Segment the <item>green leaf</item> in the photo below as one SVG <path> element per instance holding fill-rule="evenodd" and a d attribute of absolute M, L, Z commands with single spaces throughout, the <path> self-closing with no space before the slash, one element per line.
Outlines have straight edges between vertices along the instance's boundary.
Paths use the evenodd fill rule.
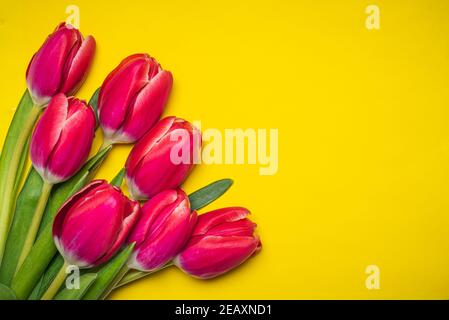
<path fill-rule="evenodd" d="M 17 300 L 17 299 L 13 291 L 8 287 L 0 283 L 0 300 Z"/>
<path fill-rule="evenodd" d="M 108 147 L 100 152 L 90 160 L 86 164 L 76 175 L 67 181 L 59 185 L 53 192 L 47 204 L 46 211 L 43 221 L 43 226 L 34 245 L 29 254 L 13 279 L 11 285 L 16 294 L 19 299 L 26 299 L 38 282 L 50 262 L 56 253 L 57 250 L 54 244 L 52 234 L 52 221 L 60 206 L 72 195 L 90 181 L 96 170 L 112 148 Z"/>
<path fill-rule="evenodd" d="M 81 300 L 87 291 L 92 285 L 97 277 L 97 274 L 93 273 L 86 273 L 81 276 L 79 280 L 80 281 L 78 289 L 71 289 L 65 288 L 60 291 L 59 292 L 54 298 L 54 300 Z"/>
<path fill-rule="evenodd" d="M 26 147 L 33 128 L 42 108 L 35 107 L 27 90 L 21 100 L 10 125 L 4 142 L 0 160 L 0 264 L 2 260 L 9 229 L 11 225 L 17 189 L 23 176 L 23 172 L 26 156 L 27 151 Z"/>
<path fill-rule="evenodd" d="M 125 168 L 121 169 L 115 177 L 111 180 L 111 184 L 115 186 L 120 188 L 123 182 L 124 177 L 125 173 Z"/>
<path fill-rule="evenodd" d="M 28 300 L 39 300 L 42 296 L 47 290 L 64 264 L 64 259 L 60 254 L 56 254 L 49 265 L 44 274 L 39 281 L 28 298 Z"/>
<path fill-rule="evenodd" d="M 147 272 L 136 270 L 132 269 L 134 270 L 131 270 L 120 280 L 114 288 L 114 290 L 120 287 L 128 284 L 142 278 L 147 276 L 153 273 L 154 272 Z M 160 270 L 155 271 L 156 272 Z"/>
<path fill-rule="evenodd" d="M 30 139 L 28 139 L 23 152 L 19 161 L 18 172 L 20 172 L 20 173 L 16 179 L 15 183 L 14 190 L 13 194 L 17 196 L 18 192 L 20 185 L 22 181 L 22 177 L 26 163 L 27 163 L 29 153 L 26 151 L 30 149 L 29 148 L 31 137 L 28 138 Z"/>
<path fill-rule="evenodd" d="M 189 195 L 190 204 L 191 206 L 191 210 L 198 210 L 204 207 L 217 199 L 221 196 L 231 187 L 233 183 L 233 179 L 223 179 L 214 182 L 196 191 Z"/>
<path fill-rule="evenodd" d="M 173 262 L 171 261 L 166 264 L 160 268 L 156 270 L 151 272 L 147 272 L 136 270 L 131 270 L 128 272 L 126 274 L 115 286 L 113 290 L 114 290 L 120 287 L 150 275 L 163 269 L 173 266 Z"/>
<path fill-rule="evenodd" d="M 96 90 L 89 101 L 89 105 L 91 105 L 94 111 L 94 112 L 96 119 L 96 124 L 97 128 L 99 124 L 98 111 L 98 99 L 101 87 L 100 87 L 96 89 Z"/>
<path fill-rule="evenodd" d="M 7 240 L 3 260 L 0 269 L 0 282 L 6 285 L 10 285 L 17 268 L 18 262 L 35 212 L 35 209 L 39 201 L 43 185 L 43 182 L 39 174 L 32 167 L 18 197 L 13 222 Z"/>
<path fill-rule="evenodd" d="M 126 247 L 121 251 L 101 268 L 97 273 L 97 278 L 95 282 L 83 297 L 83 300 L 92 300 L 105 299 L 107 296 L 126 273 L 128 270 L 126 263 L 134 248 L 134 242 Z"/>
<path fill-rule="evenodd" d="M 54 189 L 49 198 L 38 233 L 38 237 L 49 225 L 52 225 L 54 217 L 61 206 L 70 196 L 80 190 L 84 186 L 88 183 L 92 176 L 91 172 L 95 171 L 95 169 L 91 169 L 87 170 L 83 170 L 79 172 L 69 180 L 64 183 L 54 186 Z"/>

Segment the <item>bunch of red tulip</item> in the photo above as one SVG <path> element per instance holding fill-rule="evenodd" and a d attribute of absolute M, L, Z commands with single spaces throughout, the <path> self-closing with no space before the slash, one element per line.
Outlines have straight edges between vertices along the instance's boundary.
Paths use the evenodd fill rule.
<path fill-rule="evenodd" d="M 186 273 L 198 278 L 211 278 L 222 274 L 238 266 L 261 248 L 261 242 L 255 232 L 256 225 L 248 218 L 249 210 L 238 207 L 225 208 L 198 215 L 195 209 L 202 207 L 214 199 L 211 194 L 205 203 L 191 207 L 191 199 L 180 187 L 194 167 L 194 156 L 201 150 L 201 132 L 188 121 L 172 116 L 159 120 L 167 103 L 173 83 L 172 73 L 163 69 L 154 58 L 146 54 L 135 54 L 126 58 L 108 75 L 90 103 L 72 96 L 81 85 L 90 67 L 95 51 L 95 39 L 90 36 L 84 39 L 77 29 L 62 23 L 47 39 L 31 60 L 26 75 L 28 89 L 17 110 L 4 144 L 0 165 L 0 297 L 59 299 L 105 298 L 114 288 L 173 264 Z M 113 184 L 103 180 L 91 180 L 96 169 L 114 145 L 120 143 L 135 144 L 124 166 L 124 176 L 130 195 L 130 199 L 120 189 L 122 174 Z M 90 270 L 84 275 L 93 275 L 77 293 L 69 292 L 63 284 L 68 265 Z M 103 144 L 97 154 L 88 160 L 98 124 L 103 133 Z M 40 291 L 45 274 L 58 259 L 61 263 L 51 282 Z M 28 140 L 32 167 L 24 183 L 22 178 L 27 152 Z M 186 152 L 182 161 L 173 161 L 173 150 Z M 95 280 L 103 276 L 103 282 Z"/>

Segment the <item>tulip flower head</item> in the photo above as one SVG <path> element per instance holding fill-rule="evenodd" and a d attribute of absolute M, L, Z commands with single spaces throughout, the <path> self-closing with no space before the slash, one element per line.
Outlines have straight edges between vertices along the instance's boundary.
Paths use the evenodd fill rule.
<path fill-rule="evenodd" d="M 126 180 L 131 194 L 134 199 L 141 200 L 150 198 L 163 190 L 177 188 L 187 177 L 195 163 L 201 147 L 201 135 L 200 131 L 187 121 L 174 117 L 168 117 L 159 121 L 133 148 L 128 158 L 125 166 L 126 172 Z"/>
<path fill-rule="evenodd" d="M 134 269 L 147 272 L 152 272 L 162 267 L 171 260 L 175 255 L 179 253 L 189 238 L 195 224 L 197 216 L 196 212 L 191 213 L 189 200 L 186 194 L 181 189 L 171 190 L 164 191 L 151 198 L 142 208 L 142 214 L 129 236 L 127 242 L 130 243 L 135 242 L 134 251 L 128 262 L 128 267 Z"/>
<path fill-rule="evenodd" d="M 53 237 L 57 248 L 67 263 L 83 268 L 88 268 L 99 265 L 109 260 L 124 243 L 130 231 L 140 214 L 140 204 L 127 198 L 119 189 L 102 180 L 95 180 L 65 202 L 57 214 L 53 226 Z"/>
<path fill-rule="evenodd" d="M 93 109 L 83 101 L 72 97 L 67 98 L 63 93 L 56 95 L 51 101 L 36 126 L 32 135 L 30 147 L 30 154 L 33 165 L 36 170 L 47 183 L 54 184 L 67 180 L 79 170 L 86 160 L 88 156 L 93 142 L 95 126 L 95 117 Z"/>
<path fill-rule="evenodd" d="M 153 58 L 146 54 L 134 54 L 124 59 L 107 77 L 104 81 L 99 94 L 98 104 L 99 120 L 106 139 L 112 143 L 133 143 L 139 139 L 157 122 L 163 111 L 169 96 L 172 86 L 173 80 L 172 75 L 169 71 L 163 70 L 157 61 Z"/>
<path fill-rule="evenodd" d="M 69 24 L 61 23 L 56 29 L 46 40 L 39 50 L 33 56 L 28 66 L 26 74 L 27 85 L 32 98 L 35 104 L 39 106 L 45 106 L 55 94 L 60 93 L 71 95 L 80 87 L 86 76 L 94 56 L 95 48 L 95 41 L 93 37 L 89 36 L 84 39 L 79 31 Z"/>
<path fill-rule="evenodd" d="M 220 209 L 207 213 L 198 216 L 198 220 L 191 237 L 188 243 L 181 253 L 174 260 L 174 264 L 186 273 L 198 278 L 205 279 L 215 277 L 227 272 L 241 264 L 261 248 L 261 243 L 259 237 L 253 234 L 257 225 L 247 218 L 249 212 L 246 208 L 232 207 Z"/>

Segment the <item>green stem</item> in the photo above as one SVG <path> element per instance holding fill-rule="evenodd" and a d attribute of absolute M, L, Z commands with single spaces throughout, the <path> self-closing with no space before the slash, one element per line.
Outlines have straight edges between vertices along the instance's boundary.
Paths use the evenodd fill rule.
<path fill-rule="evenodd" d="M 152 272 L 145 272 L 136 270 L 132 270 L 128 272 L 127 273 L 115 286 L 113 290 L 142 278 L 152 274 L 161 270 L 169 267 L 173 265 L 174 264 L 170 262 L 165 265 L 159 269 Z"/>
<path fill-rule="evenodd" d="M 12 209 L 14 205 L 15 198 L 14 191 L 16 184 L 16 180 L 20 177 L 18 173 L 22 155 L 34 125 L 42 109 L 38 106 L 34 105 L 30 110 L 23 122 L 20 119 L 16 122 L 14 118 L 7 136 L 3 149 L 1 158 L 0 179 L 0 264 L 2 259 L 8 234 L 12 219 Z M 21 123 L 21 128 L 17 127 L 20 121 Z M 11 134 L 10 136 L 10 131 L 15 131 Z M 15 137 L 13 133 L 17 134 Z"/>
<path fill-rule="evenodd" d="M 145 272 L 136 270 L 131 270 L 123 277 L 121 281 L 120 280 L 114 288 L 114 290 L 129 283 L 137 280 L 146 276 L 150 274 L 150 273 Z"/>
<path fill-rule="evenodd" d="M 103 143 L 102 143 L 101 147 L 100 147 L 98 152 L 102 152 L 101 151 L 107 148 L 113 144 L 112 141 L 111 141 L 107 139 L 103 139 Z"/>
<path fill-rule="evenodd" d="M 116 286 L 123 278 L 128 272 L 130 270 L 128 266 L 125 264 L 121 269 L 114 280 L 102 294 L 100 297 L 100 300 L 104 300 L 115 288 Z"/>
<path fill-rule="evenodd" d="M 49 287 L 43 295 L 41 299 L 42 300 L 51 300 L 56 294 L 60 288 L 66 277 L 66 270 L 69 265 L 66 261 L 64 263 Z"/>
<path fill-rule="evenodd" d="M 34 212 L 30 227 L 26 236 L 23 248 L 19 258 L 18 263 L 16 269 L 16 274 L 25 259 L 30 251 L 35 241 L 37 233 L 39 229 L 43 214 L 45 210 L 47 202 L 51 192 L 53 185 L 48 183 L 44 181 L 42 188 L 41 194 Z"/>

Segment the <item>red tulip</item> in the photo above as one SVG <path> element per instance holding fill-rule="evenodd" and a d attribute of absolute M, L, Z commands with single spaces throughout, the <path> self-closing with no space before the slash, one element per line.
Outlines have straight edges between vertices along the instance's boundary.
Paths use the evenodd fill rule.
<path fill-rule="evenodd" d="M 196 277 L 205 279 L 215 277 L 229 271 L 242 263 L 261 248 L 261 243 L 259 237 L 254 235 L 256 225 L 246 217 L 250 213 L 246 208 L 233 207 L 231 208 L 224 208 L 200 215 L 190 240 L 183 251 L 174 259 L 174 263 L 186 273 Z"/>
<path fill-rule="evenodd" d="M 45 181 L 52 184 L 58 183 L 66 180 L 78 171 L 87 159 L 93 142 L 95 126 L 95 116 L 92 108 L 83 101 L 72 97 L 68 98 L 62 93 L 56 95 L 51 101 L 47 109 L 45 110 L 34 131 L 31 139 L 30 152 L 32 162 L 34 167 Z"/>
<path fill-rule="evenodd" d="M 124 59 L 106 78 L 101 88 L 98 101 L 99 119 L 100 123 L 105 135 L 106 139 L 112 143 L 133 143 L 142 137 L 157 121 L 162 113 L 169 96 L 173 81 L 172 74 L 168 71 L 163 70 L 155 59 L 146 54 L 135 54 Z"/>
<path fill-rule="evenodd" d="M 38 105 L 45 105 L 57 93 L 73 94 L 80 86 L 85 78 L 92 61 L 95 50 L 95 41 L 93 37 L 89 35 L 85 40 L 79 31 L 72 26 L 62 22 L 56 29 L 47 39 L 31 60 L 26 73 L 27 85 L 34 102 Z"/>
<path fill-rule="evenodd" d="M 128 199 L 119 189 L 102 180 L 95 180 L 73 196 L 60 208 L 53 225 L 53 237 L 57 248 L 67 263 L 83 268 L 88 268 L 99 265 L 109 260 L 123 244 L 131 229 L 141 213 L 139 203 Z"/>
<path fill-rule="evenodd" d="M 142 271 L 149 272 L 159 269 L 172 259 L 175 255 L 179 253 L 189 238 L 195 224 L 197 216 L 196 212 L 191 213 L 188 196 L 181 189 L 173 190 L 172 189 L 163 191 L 152 198 L 142 207 L 142 214 L 129 236 L 128 243 L 136 242 L 135 249 L 128 263 L 128 267 Z"/>
<path fill-rule="evenodd" d="M 194 165 L 196 155 L 199 153 L 201 146 L 201 132 L 185 120 L 174 117 L 168 117 L 159 121 L 133 148 L 128 158 L 125 166 L 127 183 L 131 194 L 134 199 L 146 199 L 150 198 L 163 190 L 177 188 L 187 177 Z"/>

